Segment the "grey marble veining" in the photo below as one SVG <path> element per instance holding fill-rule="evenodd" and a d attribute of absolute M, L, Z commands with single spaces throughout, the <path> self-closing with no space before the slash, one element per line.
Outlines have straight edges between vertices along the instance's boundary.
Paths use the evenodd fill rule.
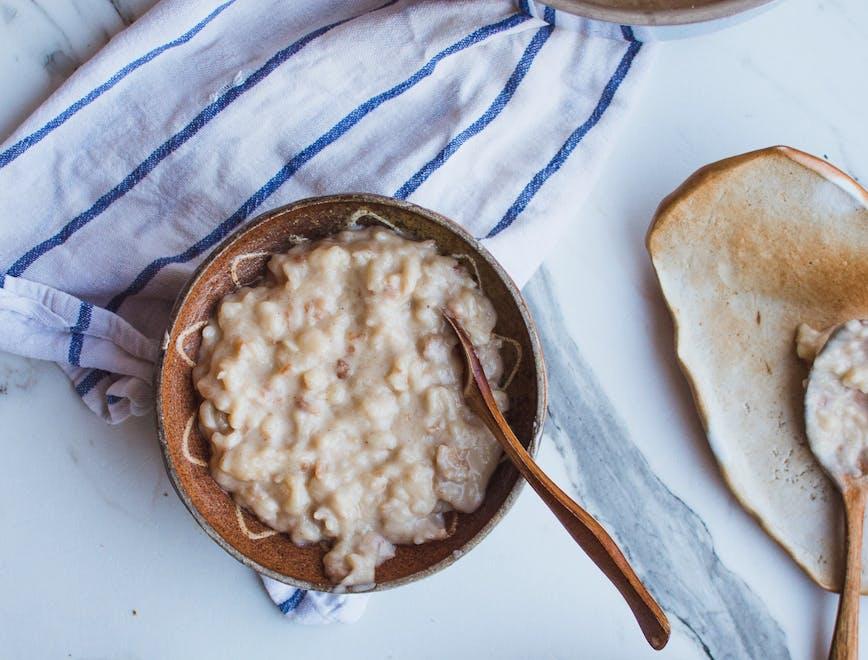
<path fill-rule="evenodd" d="M 11 23 L 16 17 L 19 11 L 15 8 L 4 4 L 5 5 L 0 5 L 0 19 L 2 19 L 3 23 L 7 25 Z"/>
<path fill-rule="evenodd" d="M 38 378 L 34 360 L 4 353 L 0 353 L 0 398 L 14 390 L 30 390 L 37 382 Z"/>
<path fill-rule="evenodd" d="M 0 0 L 0 88 L 4 91 L 0 105 L 0 140 L 6 137 L 19 124 L 50 94 L 115 35 L 137 19 L 155 4 L 157 0 Z"/>
<path fill-rule="evenodd" d="M 120 0 L 109 0 L 109 3 L 124 23 L 126 25 L 132 24 L 136 17 Z"/>
<path fill-rule="evenodd" d="M 767 660 L 790 657 L 783 630 L 768 612 L 764 603 L 717 557 L 711 537 L 702 519 L 660 481 L 634 443 L 568 331 L 559 310 L 546 269 L 541 270 L 524 290 L 539 328 L 548 370 L 550 393 L 547 432 L 566 461 L 567 470 L 581 503 L 606 526 L 669 616 L 679 622 L 710 658 L 761 658 Z"/>
<path fill-rule="evenodd" d="M 37 12 L 41 19 L 53 28 L 57 33 L 62 43 L 68 51 L 72 51 L 73 47 L 72 43 L 64 28 L 55 18 L 54 13 L 46 10 L 38 0 L 30 0 L 31 7 Z"/>
<path fill-rule="evenodd" d="M 100 9 L 104 9 L 108 8 L 116 13 L 118 17 L 125 26 L 129 26 L 140 17 L 156 3 L 156 0 L 72 0 L 77 9 L 85 14 L 91 11 L 94 5 L 101 5 Z"/>

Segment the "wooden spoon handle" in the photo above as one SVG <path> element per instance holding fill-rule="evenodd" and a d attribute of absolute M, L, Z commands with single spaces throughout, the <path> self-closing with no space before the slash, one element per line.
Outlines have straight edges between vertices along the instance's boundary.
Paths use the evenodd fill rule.
<path fill-rule="evenodd" d="M 864 519 L 866 504 L 866 489 L 858 486 L 851 486 L 844 489 L 842 493 L 845 509 L 846 533 L 846 568 L 844 584 L 839 603 L 835 628 L 829 658 L 833 660 L 856 660 L 858 656 L 858 633 L 859 613 L 862 578 L 862 550 Z"/>
<path fill-rule="evenodd" d="M 669 639 L 670 629 L 668 619 L 636 574 L 614 541 L 597 521 L 558 487 L 538 465 L 517 439 L 497 409 L 498 420 L 486 409 L 481 415 L 489 428 L 499 439 L 511 461 L 558 519 L 564 527 L 621 593 L 630 607 L 646 639 L 654 649 L 662 649 Z"/>
<path fill-rule="evenodd" d="M 444 310 L 444 316 L 457 335 L 467 369 L 464 393 L 466 402 L 483 421 L 499 441 L 507 456 L 572 536 L 621 593 L 627 602 L 649 644 L 655 649 L 662 649 L 669 640 L 670 626 L 666 616 L 635 573 L 613 540 L 598 522 L 559 488 L 540 468 L 514 434 L 502 414 L 492 394 L 487 378 L 469 337 L 460 324 L 448 311 Z"/>

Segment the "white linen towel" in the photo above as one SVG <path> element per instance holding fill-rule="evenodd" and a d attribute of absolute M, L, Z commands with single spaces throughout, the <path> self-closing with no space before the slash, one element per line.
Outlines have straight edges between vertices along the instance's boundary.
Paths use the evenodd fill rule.
<path fill-rule="evenodd" d="M 520 285 L 526 281 L 568 224 L 580 221 L 580 208 L 613 138 L 618 118 L 629 106 L 648 53 L 628 27 L 595 25 L 532 3 L 508 0 L 356 1 L 286 2 L 282 0 L 163 0 L 77 71 L 0 148 L 0 350 L 58 362 L 87 406 L 113 424 L 151 409 L 153 363 L 174 297 L 193 269 L 224 236 L 265 210 L 308 196 L 342 192 L 374 192 L 406 199 L 454 218 L 484 242 Z M 366 597 L 308 593 L 265 579 L 267 591 L 285 615 L 305 623 L 353 620 L 362 614 Z"/>

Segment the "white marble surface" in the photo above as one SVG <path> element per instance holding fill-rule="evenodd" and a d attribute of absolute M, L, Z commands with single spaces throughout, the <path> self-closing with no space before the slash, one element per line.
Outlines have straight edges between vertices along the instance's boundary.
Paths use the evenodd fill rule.
<path fill-rule="evenodd" d="M 353 626 L 312 629 L 288 625 L 276 612 L 253 575 L 206 538 L 169 488 L 149 418 L 111 429 L 86 410 L 56 367 L 4 356 L 0 360 L 0 422 L 4 466 L 0 502 L 0 657 L 151 658 L 270 656 L 396 658 L 652 658 L 623 603 L 529 491 L 485 542 L 447 571 L 419 583 L 377 595 L 362 622 Z M 861 0 L 786 0 L 748 22 L 698 39 L 661 43 L 642 100 L 628 121 L 590 201 L 577 211 L 575 228 L 546 263 L 567 328 L 659 478 L 705 521 L 721 560 L 747 583 L 782 627 L 793 659 L 825 656 L 836 600 L 812 584 L 734 501 L 718 473 L 674 361 L 670 328 L 642 242 L 656 203 L 703 163 L 762 146 L 783 142 L 825 156 L 858 178 L 868 177 L 867 88 L 863 82 L 868 65 L 868 4 Z M 151 2 L 0 0 L 0 138 L 8 134 L 71 70 Z M 706 655 L 676 620 L 674 637 L 660 658 L 698 658 Z M 571 480 L 551 442 L 545 442 L 539 460 L 563 484 Z"/>

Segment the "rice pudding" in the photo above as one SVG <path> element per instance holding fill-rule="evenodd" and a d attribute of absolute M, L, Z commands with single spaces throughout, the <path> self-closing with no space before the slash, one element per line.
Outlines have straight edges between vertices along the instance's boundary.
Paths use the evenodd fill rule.
<path fill-rule="evenodd" d="M 502 454 L 497 441 L 464 402 L 461 389 L 463 364 L 453 348 L 458 341 L 442 316 L 443 308 L 455 315 L 471 337 L 501 409 L 507 409 L 507 395 L 497 386 L 503 370 L 494 306 L 455 258 L 439 255 L 433 241 L 415 242 L 382 227 L 348 230 L 324 240 L 302 244 L 270 259 L 266 279 L 259 285 L 240 288 L 220 301 L 216 314 L 205 327 L 193 381 L 202 398 L 198 421 L 211 446 L 210 468 L 215 480 L 239 502 L 275 530 L 287 533 L 295 544 L 329 543 L 323 566 L 328 579 L 346 586 L 374 584 L 376 566 L 394 555 L 395 544 L 417 544 L 448 537 L 447 512 L 472 512 L 482 504 L 487 484 Z"/>
<path fill-rule="evenodd" d="M 816 354 L 806 394 L 806 423 L 813 451 L 820 462 L 833 477 L 857 477 L 868 474 L 868 323 L 853 319 L 834 331 L 825 347 Z"/>

